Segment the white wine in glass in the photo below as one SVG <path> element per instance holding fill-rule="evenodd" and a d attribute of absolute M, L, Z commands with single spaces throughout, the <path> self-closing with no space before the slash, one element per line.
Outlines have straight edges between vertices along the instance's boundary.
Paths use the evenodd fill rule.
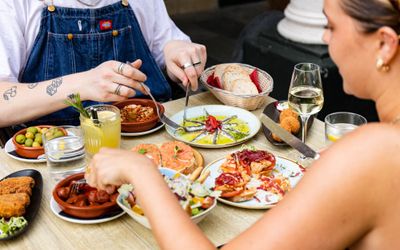
<path fill-rule="evenodd" d="M 320 71 L 320 67 L 318 65 L 311 63 L 300 63 L 295 65 L 289 89 L 289 93 L 288 98 L 289 107 L 299 113 L 302 123 L 302 141 L 305 142 L 307 131 L 307 123 L 310 116 L 316 114 L 322 109 L 324 101 Z"/>

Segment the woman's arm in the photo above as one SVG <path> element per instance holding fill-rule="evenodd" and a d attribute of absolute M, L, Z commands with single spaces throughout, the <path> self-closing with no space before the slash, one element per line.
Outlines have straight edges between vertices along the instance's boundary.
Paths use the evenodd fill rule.
<path fill-rule="evenodd" d="M 136 94 L 132 88 L 142 90 L 141 86 L 137 81 L 146 81 L 146 76 L 138 70 L 142 62 L 139 59 L 130 65 L 124 65 L 122 74 L 118 74 L 118 68 L 121 63 L 116 61 L 108 61 L 91 70 L 84 72 L 69 75 L 46 81 L 26 84 L 7 82 L 0 82 L 0 112 L 2 115 L 0 118 L 0 127 L 23 123 L 53 112 L 66 107 L 63 101 L 71 94 L 76 93 L 80 93 L 82 100 L 88 100 L 110 102 L 123 100 Z M 125 85 L 120 90 L 120 95 L 113 94 L 119 83 Z"/>
<path fill-rule="evenodd" d="M 90 185 L 107 190 L 109 185 L 120 185 L 123 183 L 132 183 L 139 202 L 149 220 L 154 234 L 161 249 L 213 249 L 215 248 L 196 225 L 192 221 L 179 204 L 176 197 L 172 193 L 159 172 L 153 161 L 142 155 L 133 152 L 111 149 L 101 149 L 100 154 L 95 155 L 90 166 L 90 172 L 86 177 Z"/>

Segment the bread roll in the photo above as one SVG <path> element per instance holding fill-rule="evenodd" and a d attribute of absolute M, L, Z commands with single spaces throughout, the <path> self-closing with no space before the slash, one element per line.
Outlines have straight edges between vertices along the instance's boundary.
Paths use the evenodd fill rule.
<path fill-rule="evenodd" d="M 231 82 L 231 91 L 236 94 L 245 95 L 257 95 L 258 93 L 258 91 L 256 87 L 252 81 L 250 80 L 236 79 Z"/>

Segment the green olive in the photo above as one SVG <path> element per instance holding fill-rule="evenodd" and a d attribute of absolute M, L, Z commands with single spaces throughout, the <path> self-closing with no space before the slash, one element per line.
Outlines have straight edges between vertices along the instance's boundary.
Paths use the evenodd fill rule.
<path fill-rule="evenodd" d="M 34 142 L 39 142 L 37 143 L 42 144 L 42 134 L 41 133 L 37 133 L 35 136 Z"/>
<path fill-rule="evenodd" d="M 16 142 L 20 144 L 24 144 L 26 139 L 26 137 L 22 134 L 20 134 L 16 136 Z"/>
<path fill-rule="evenodd" d="M 36 141 L 35 141 L 32 143 L 32 147 L 41 147 L 40 143 Z"/>
<path fill-rule="evenodd" d="M 60 137 L 64 136 L 64 135 L 63 131 L 59 130 L 54 133 L 54 137 Z"/>
<path fill-rule="evenodd" d="M 24 146 L 31 147 L 33 143 L 33 140 L 30 138 L 28 138 L 26 139 L 24 144 L 26 145 Z"/>
<path fill-rule="evenodd" d="M 27 130 L 27 132 L 31 132 L 32 134 L 36 134 L 38 131 L 39 130 L 35 127 L 28 127 Z"/>

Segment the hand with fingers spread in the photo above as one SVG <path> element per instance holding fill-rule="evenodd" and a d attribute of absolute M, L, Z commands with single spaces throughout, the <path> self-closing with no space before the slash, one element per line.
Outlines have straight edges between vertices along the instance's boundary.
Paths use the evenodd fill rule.
<path fill-rule="evenodd" d="M 143 62 L 139 59 L 130 64 L 116 61 L 108 61 L 101 64 L 97 67 L 89 71 L 81 73 L 86 84 L 81 85 L 83 90 L 79 90 L 82 97 L 86 100 L 90 100 L 106 102 L 117 101 L 121 101 L 136 95 L 136 89 L 142 92 L 144 91 L 139 82 L 144 82 L 148 78 L 139 69 Z"/>
<path fill-rule="evenodd" d="M 172 40 L 165 45 L 164 50 L 165 60 L 167 72 L 169 77 L 173 80 L 177 82 L 181 81 L 184 86 L 190 83 L 192 91 L 198 89 L 198 79 L 200 75 L 203 71 L 206 63 L 207 57 L 206 48 L 204 45 L 193 43 L 186 41 Z"/>

